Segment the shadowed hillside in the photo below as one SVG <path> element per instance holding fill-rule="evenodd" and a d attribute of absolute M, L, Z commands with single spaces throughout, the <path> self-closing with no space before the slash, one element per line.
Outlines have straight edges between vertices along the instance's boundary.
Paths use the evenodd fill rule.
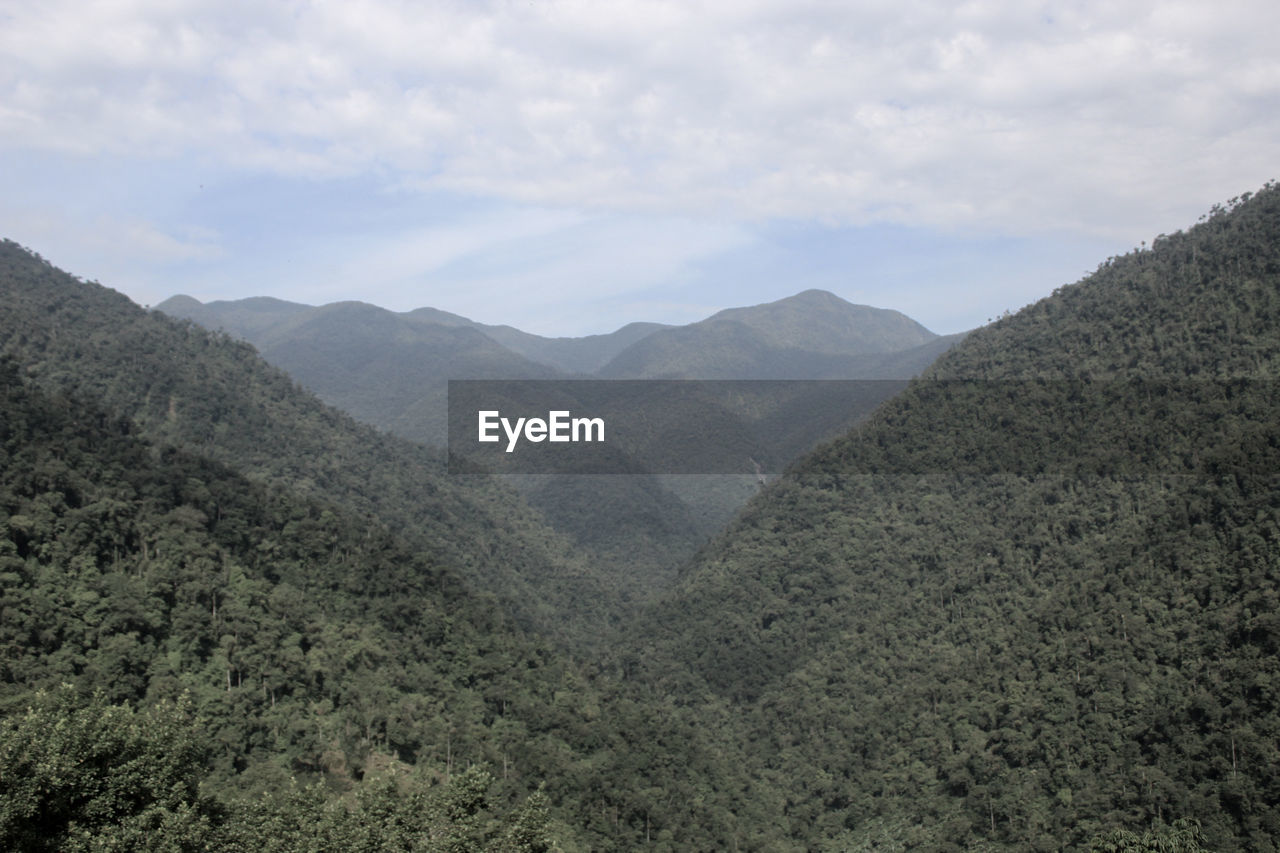
<path fill-rule="evenodd" d="M 545 338 L 505 326 L 487 326 L 438 309 L 424 308 L 400 314 L 353 301 L 314 308 L 263 298 L 202 304 L 189 297 L 172 297 L 156 309 L 241 337 L 255 345 L 266 359 L 327 401 L 363 421 L 414 441 L 440 447 L 446 440 L 446 391 L 448 379 L 559 378 L 567 371 L 600 371 L 609 377 L 894 379 L 913 377 L 964 335 L 938 337 L 898 312 L 852 305 L 824 291 L 809 291 L 770 304 L 725 310 L 703 322 L 677 328 L 634 322 L 610 334 L 573 338 Z M 516 483 L 554 529 L 568 536 L 623 598 L 636 602 L 667 589 L 678 567 L 756 491 L 754 478 L 686 478 L 658 480 L 640 478 L 524 478 Z M 806 426 L 807 413 L 798 409 L 796 427 Z M 811 441 L 789 449 L 792 454 L 812 447 Z"/>
<path fill-rule="evenodd" d="M 972 335 L 860 428 L 810 455 L 748 506 L 738 521 L 692 563 L 677 590 L 649 621 L 646 660 L 657 690 L 712 691 L 699 707 L 738 707 L 743 729 L 725 728 L 724 752 L 744 755 L 751 777 L 770 780 L 778 799 L 762 821 L 787 828 L 796 844 L 837 838 L 843 849 L 1077 848 L 1105 827 L 1188 817 L 1202 821 L 1210 850 L 1271 850 L 1280 831 L 1280 710 L 1273 684 L 1280 683 L 1280 199 L 1271 186 L 1144 250 L 1109 260 L 1087 279 Z M 645 665 L 623 653 L 619 667 Z"/>
<path fill-rule="evenodd" d="M 143 437 L 189 450 L 230 465 L 259 483 L 283 485 L 304 497 L 327 500 L 390 525 L 409 542 L 456 569 L 469 585 L 502 597 L 527 625 L 542 620 L 563 627 L 563 613 L 575 613 L 589 620 L 605 617 L 611 596 L 592 572 L 521 500 L 495 482 L 463 483 L 447 476 L 438 453 L 377 432 L 322 404 L 281 372 L 266 365 L 248 345 L 142 309 L 115 291 L 76 280 L 10 242 L 0 244 L 0 295 L 7 309 L 0 314 L 1 351 L 19 362 L 23 376 L 54 392 L 88 396 L 136 423 Z"/>

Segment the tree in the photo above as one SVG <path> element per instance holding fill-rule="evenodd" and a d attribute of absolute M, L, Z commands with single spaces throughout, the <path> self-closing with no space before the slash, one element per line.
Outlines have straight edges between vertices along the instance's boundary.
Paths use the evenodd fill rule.
<path fill-rule="evenodd" d="M 1171 825 L 1157 824 L 1142 833 L 1124 829 L 1115 829 L 1101 836 L 1095 837 L 1090 844 L 1090 853 L 1137 853 L 1141 851 L 1159 851 L 1163 853 L 1208 853 L 1202 843 L 1204 839 L 1198 821 L 1180 818 Z"/>
<path fill-rule="evenodd" d="M 138 712 L 125 706 L 109 704 L 100 692 L 85 703 L 68 686 L 51 693 L 38 692 L 27 712 L 0 722 L 0 848 L 25 851 L 202 850 L 209 834 L 210 816 L 197 791 L 203 768 L 205 748 L 197 737 L 186 698 Z"/>

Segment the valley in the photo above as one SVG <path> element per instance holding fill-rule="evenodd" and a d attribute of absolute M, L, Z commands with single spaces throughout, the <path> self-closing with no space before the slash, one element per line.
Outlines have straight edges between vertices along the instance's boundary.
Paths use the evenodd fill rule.
<path fill-rule="evenodd" d="M 178 296 L 148 312 L 107 287 L 69 275 L 12 241 L 0 244 L 0 650 L 0 846 L 21 849 L 133 849 L 145 842 L 168 849 L 687 850 L 1103 850 L 1147 831 L 1186 850 L 1273 851 L 1280 828 L 1280 188 L 1270 183 L 968 335 L 939 337 L 898 312 L 855 306 L 819 290 L 677 326 L 637 323 L 592 338 L 548 339 L 426 308 L 401 314 L 354 302 L 315 307 L 262 298 L 206 305 Z M 449 473 L 440 445 L 445 381 L 459 379 L 899 379 L 859 417 L 802 446 L 772 479 L 627 475 L 506 479 Z"/>

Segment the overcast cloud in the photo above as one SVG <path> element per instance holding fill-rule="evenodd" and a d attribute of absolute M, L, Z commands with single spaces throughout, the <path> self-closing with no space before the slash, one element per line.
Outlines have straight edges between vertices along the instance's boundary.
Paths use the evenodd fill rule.
<path fill-rule="evenodd" d="M 302 284 L 353 298 L 346 276 L 362 275 L 368 301 L 404 308 L 426 303 L 519 325 L 525 315 L 548 331 L 603 332 L 614 318 L 683 321 L 705 308 L 782 297 L 831 270 L 795 269 L 794 281 L 717 280 L 716 268 L 742 269 L 741 258 L 776 251 L 778 223 L 809 223 L 835 241 L 882 227 L 971 234 L 985 246 L 1044 247 L 1049 264 L 1074 264 L 1107 246 L 1117 251 L 1191 222 L 1210 205 L 1273 178 L 1280 153 L 1280 6 L 1269 0 L 1226 2 L 846 2 L 743 0 L 659 2 L 216 2 L 43 0 L 0 4 L 0 175 L 11 189 L 0 203 L 0 229 L 66 265 L 59 255 L 100 268 L 73 270 L 139 295 L 250 296 L 243 286 L 309 302 Z M 348 216 L 311 231 L 286 214 L 272 225 L 278 244 L 239 233 L 264 227 L 252 214 L 302 193 L 314 203 L 347 204 Z M 1006 298 L 976 309 L 1014 307 L 1061 284 L 1056 267 L 1031 264 Z M 323 241 L 304 262 L 286 263 L 277 248 Z M 667 304 L 670 316 L 621 317 L 621 310 Z M 842 295 L 880 292 L 850 273 Z M 492 309 L 505 292 L 522 315 L 499 317 Z M 957 313 L 965 303 L 963 269 L 956 277 Z M 249 201 L 232 217 L 231 186 Z M 820 268 L 828 252 L 811 248 L 806 256 Z M 929 279 L 954 265 L 943 253 Z"/>

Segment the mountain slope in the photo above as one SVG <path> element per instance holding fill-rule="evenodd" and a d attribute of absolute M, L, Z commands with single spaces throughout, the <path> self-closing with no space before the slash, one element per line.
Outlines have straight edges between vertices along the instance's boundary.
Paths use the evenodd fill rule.
<path fill-rule="evenodd" d="M 810 290 L 769 304 L 724 310 L 701 322 L 653 333 L 625 350 L 598 371 L 606 378 L 791 379 L 866 378 L 887 379 L 908 378 L 928 366 L 927 351 L 920 351 L 918 358 L 892 363 L 898 372 L 891 375 L 875 375 L 890 365 L 874 356 L 913 350 L 933 342 L 938 336 L 896 311 L 853 305 L 825 291 Z"/>
<path fill-rule="evenodd" d="M 352 301 L 313 308 L 264 298 L 201 304 L 188 297 L 173 297 L 156 309 L 246 338 L 269 360 L 329 402 L 365 422 L 417 442 L 439 446 L 445 442 L 446 380 L 469 378 L 557 378 L 560 370 L 587 372 L 609 364 L 610 375 L 631 376 L 619 366 L 634 356 L 649 365 L 633 375 L 683 374 L 684 366 L 702 364 L 700 378 L 803 378 L 879 379 L 913 376 L 962 336 L 937 337 L 898 312 L 851 305 L 826 292 L 810 291 L 767 305 L 723 311 L 703 323 L 673 329 L 649 323 L 632 323 L 612 333 L 578 338 L 543 338 L 506 326 L 487 326 L 431 307 L 400 314 Z M 637 602 L 666 589 L 678 566 L 739 507 L 755 488 L 754 480 L 641 482 L 629 479 L 595 477 L 580 481 L 558 478 L 519 481 L 527 498 L 557 531 L 568 536 L 618 596 Z"/>
<path fill-rule="evenodd" d="M 721 748 L 780 791 L 768 818 L 799 844 L 894 845 L 932 849 L 1076 849 L 1106 827 L 1191 816 L 1203 822 L 1212 850 L 1274 850 L 1280 794 L 1280 616 L 1280 254 L 1280 189 L 1270 186 L 1189 231 L 1158 239 L 1154 248 L 1110 260 L 1086 280 L 970 336 L 863 426 L 809 456 L 747 507 L 737 523 L 699 556 L 645 631 L 652 690 L 712 691 L 699 707 L 741 706 L 744 728 L 725 727 Z M 619 667 L 639 664 L 621 652 Z"/>
<path fill-rule="evenodd" d="M 286 771 L 320 771 L 339 754 L 353 772 L 374 748 L 412 756 L 432 723 L 426 708 L 443 701 L 472 706 L 473 726 L 480 724 L 483 692 L 475 677 L 503 669 L 483 656 L 547 654 L 502 618 L 492 597 L 478 596 L 451 570 L 406 549 L 389 529 L 329 504 L 249 481 L 226 466 L 142 439 L 132 425 L 81 400 L 46 393 L 20 378 L 15 362 L 0 361 L 0 450 L 6 462 L 0 482 L 1 556 L 5 580 L 0 628 L 0 693 L 6 701 L 69 681 L 85 693 L 100 689 L 113 701 L 171 698 L 191 689 L 225 751 L 217 763 L 224 777 L 251 761 L 280 761 Z M 413 686 L 393 698 L 424 710 L 415 724 L 398 718 L 389 693 L 394 685 Z M 334 712 L 319 728 L 295 725 L 319 702 Z M 466 678 L 479 689 L 473 697 L 456 687 Z M 434 659 L 438 667 L 403 668 Z"/>
<path fill-rule="evenodd" d="M 143 310 L 116 292 L 77 280 L 10 242 L 0 243 L 0 336 L 4 352 L 18 362 L 24 376 L 52 392 L 86 396 L 137 423 L 143 438 L 190 450 L 232 466 L 259 483 L 282 485 L 306 498 L 321 498 L 395 528 L 409 543 L 455 569 L 473 587 L 498 595 L 526 625 L 545 620 L 562 627 L 566 613 L 592 621 L 608 609 L 610 597 L 593 571 L 517 497 L 491 480 L 464 481 L 446 475 L 441 458 L 424 448 L 359 425 L 301 390 L 284 374 L 266 365 L 247 344 Z"/>
<path fill-rule="evenodd" d="M 446 435 L 444 412 L 447 380 L 521 377 L 541 379 L 558 377 L 557 370 L 516 355 L 464 321 L 447 324 L 438 321 L 445 312 L 433 312 L 428 322 L 421 311 L 403 315 L 360 302 L 334 303 L 316 308 L 257 298 L 203 305 L 179 296 L 156 307 L 158 311 L 194 321 L 209 329 L 223 329 L 252 343 L 267 361 L 281 368 L 329 403 L 375 426 L 421 443 L 444 446 Z M 267 312 L 265 305 L 290 305 L 290 310 Z"/>
<path fill-rule="evenodd" d="M 549 365 L 567 373 L 593 374 L 628 347 L 654 333 L 670 327 L 658 323 L 632 322 L 611 333 L 575 337 L 548 338 L 527 333 L 509 326 L 495 326 L 476 324 L 476 328 L 497 342 L 529 359 Z"/>

